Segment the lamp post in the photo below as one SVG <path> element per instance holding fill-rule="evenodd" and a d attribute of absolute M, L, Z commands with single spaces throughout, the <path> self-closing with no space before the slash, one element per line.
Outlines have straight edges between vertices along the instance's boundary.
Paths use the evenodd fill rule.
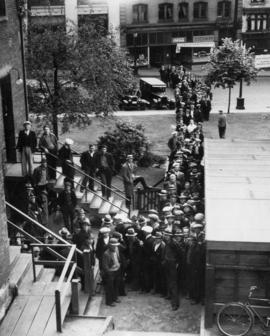
<path fill-rule="evenodd" d="M 24 18 L 26 14 L 25 1 L 23 0 L 17 0 L 17 11 L 19 22 L 20 36 L 21 50 L 22 70 L 23 80 L 24 92 L 25 110 L 26 120 L 28 120 L 29 113 L 28 104 L 27 92 L 26 75 L 25 59 L 24 44 L 23 25 L 23 18 Z"/>

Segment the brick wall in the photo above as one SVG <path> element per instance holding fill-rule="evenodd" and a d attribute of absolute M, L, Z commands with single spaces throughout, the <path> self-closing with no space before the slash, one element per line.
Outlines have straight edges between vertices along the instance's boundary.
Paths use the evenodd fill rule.
<path fill-rule="evenodd" d="M 0 79 L 10 73 L 12 81 L 13 111 L 14 115 L 16 134 L 21 127 L 22 123 L 25 118 L 23 85 L 19 86 L 15 84 L 17 77 L 17 72 L 10 69 L 14 67 L 18 69 L 22 78 L 22 75 L 19 27 L 15 0 L 6 0 L 6 17 L 0 17 Z M 4 164 L 2 155 L 5 144 L 3 121 L 3 116 L 1 100 L 1 95 L 0 98 L 0 169 L 0 266 L 0 319 L 5 305 L 5 301 L 8 291 L 7 279 L 8 281 L 9 261 L 8 240 L 5 208 L 4 181 Z"/>

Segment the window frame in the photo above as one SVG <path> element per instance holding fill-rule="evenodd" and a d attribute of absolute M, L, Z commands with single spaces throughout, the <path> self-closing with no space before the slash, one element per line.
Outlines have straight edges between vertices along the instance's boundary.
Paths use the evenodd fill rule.
<path fill-rule="evenodd" d="M 248 33 L 265 32 L 269 31 L 270 27 L 270 15 L 267 13 L 252 13 L 248 15 L 247 20 L 247 31 Z M 266 27 L 264 28 L 264 22 Z"/>
<path fill-rule="evenodd" d="M 222 1 L 218 1 L 217 6 L 217 16 L 222 18 L 224 19 L 228 19 L 232 17 L 232 2 L 229 0 L 220 0 Z M 230 10 L 229 12 L 229 16 L 226 16 L 226 5 L 228 5 Z"/>
<path fill-rule="evenodd" d="M 204 1 L 195 1 L 193 5 L 193 19 L 198 20 L 206 20 L 208 17 L 208 3 Z M 196 7 L 198 7 L 198 16 L 195 16 Z M 202 16 L 203 8 L 205 9 L 205 16 Z"/>
<path fill-rule="evenodd" d="M 158 6 L 158 18 L 159 22 L 168 22 L 173 21 L 174 13 L 174 5 L 173 3 L 163 2 L 165 3 L 160 3 Z M 162 18 L 161 19 L 160 12 L 161 14 L 161 9 L 163 9 L 163 13 L 164 17 Z M 171 17 L 168 17 L 167 15 L 170 9 L 171 11 Z"/>
<path fill-rule="evenodd" d="M 6 0 L 0 0 L 0 20 L 7 17 L 7 9 Z M 2 10 L 2 14 L 1 12 Z"/>
<path fill-rule="evenodd" d="M 189 3 L 187 2 L 182 2 L 178 4 L 178 19 L 179 21 L 184 20 L 188 20 L 189 18 Z M 180 9 L 182 5 L 186 5 L 182 7 L 186 7 L 186 10 L 187 12 L 185 17 L 180 17 Z"/>
<path fill-rule="evenodd" d="M 148 21 L 148 4 L 140 3 L 136 4 L 135 3 L 132 7 L 133 21 L 133 23 L 137 24 L 142 23 L 147 23 Z M 142 15 L 143 11 L 145 13 L 144 16 L 146 17 L 142 20 L 141 21 L 140 15 Z M 143 7 L 145 9 L 143 10 L 142 9 Z M 134 17 L 137 16 L 137 18 Z M 141 11 L 140 9 L 141 8 Z"/>

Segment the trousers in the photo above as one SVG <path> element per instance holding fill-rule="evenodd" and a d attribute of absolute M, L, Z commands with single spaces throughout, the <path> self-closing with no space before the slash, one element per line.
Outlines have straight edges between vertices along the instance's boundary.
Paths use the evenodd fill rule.
<path fill-rule="evenodd" d="M 22 150 L 21 154 L 21 158 L 22 162 L 21 163 L 22 171 L 22 175 L 23 177 L 27 176 L 31 176 L 33 172 L 33 158 L 32 151 L 30 147 L 23 147 Z"/>

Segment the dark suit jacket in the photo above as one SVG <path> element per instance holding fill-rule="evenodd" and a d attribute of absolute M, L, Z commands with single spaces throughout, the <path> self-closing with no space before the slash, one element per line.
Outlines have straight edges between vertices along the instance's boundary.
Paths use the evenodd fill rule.
<path fill-rule="evenodd" d="M 17 149 L 21 152 L 22 152 L 23 147 L 29 146 L 30 147 L 32 152 L 35 152 L 37 145 L 37 140 L 36 135 L 34 131 L 30 131 L 29 135 L 26 134 L 24 130 L 21 130 L 19 133 L 17 145 Z"/>
<path fill-rule="evenodd" d="M 58 199 L 58 204 L 60 205 L 61 209 L 69 208 L 69 205 L 67 203 L 67 194 L 65 190 L 64 190 L 59 194 Z M 73 208 L 75 208 L 77 204 L 77 199 L 74 191 L 71 191 L 71 200 Z"/>
<path fill-rule="evenodd" d="M 111 251 L 108 248 L 104 253 L 102 259 L 103 272 L 108 274 L 110 272 L 110 268 L 114 265 L 114 262 Z M 120 254 L 119 257 L 119 262 L 121 262 L 120 259 Z M 119 254 L 119 251 L 118 252 Z"/>
<path fill-rule="evenodd" d="M 105 155 L 107 159 L 109 168 L 110 168 L 113 172 L 115 168 L 115 164 L 112 154 L 106 152 Z M 96 155 L 96 161 L 95 159 L 96 167 L 96 168 L 100 169 L 102 168 L 101 161 L 102 153 L 100 152 L 99 151 Z"/>
<path fill-rule="evenodd" d="M 80 161 L 82 170 L 86 171 L 87 172 L 94 172 L 96 167 L 96 153 L 93 154 L 93 156 L 91 156 L 89 151 L 86 151 L 81 154 L 81 156 Z"/>

